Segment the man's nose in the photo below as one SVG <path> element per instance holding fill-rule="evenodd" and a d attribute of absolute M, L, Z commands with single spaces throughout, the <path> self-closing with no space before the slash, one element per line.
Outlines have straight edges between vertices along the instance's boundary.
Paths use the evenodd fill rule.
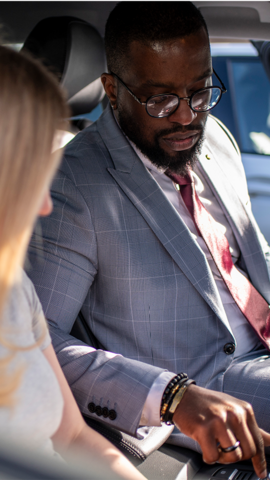
<path fill-rule="evenodd" d="M 181 98 L 180 101 L 179 105 L 176 111 L 168 117 L 169 118 L 167 119 L 173 123 L 178 123 L 182 125 L 190 125 L 197 116 L 197 113 L 192 110 L 191 109 L 189 105 L 189 99 L 187 98 Z"/>

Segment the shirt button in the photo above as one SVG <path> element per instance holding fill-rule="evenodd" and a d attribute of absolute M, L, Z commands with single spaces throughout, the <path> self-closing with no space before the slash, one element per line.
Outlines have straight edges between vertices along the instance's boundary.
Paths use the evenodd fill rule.
<path fill-rule="evenodd" d="M 230 355 L 234 353 L 235 351 L 235 344 L 231 343 L 227 343 L 225 344 L 223 349 L 226 355 Z"/>

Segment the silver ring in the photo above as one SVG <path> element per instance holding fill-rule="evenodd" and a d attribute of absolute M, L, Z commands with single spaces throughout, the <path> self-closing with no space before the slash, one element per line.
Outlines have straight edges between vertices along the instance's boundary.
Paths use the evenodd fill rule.
<path fill-rule="evenodd" d="M 221 448 L 223 447 L 219 446 L 220 450 L 225 453 L 229 453 L 237 449 L 240 445 L 240 441 L 235 441 L 237 442 L 233 445 L 226 448 Z"/>

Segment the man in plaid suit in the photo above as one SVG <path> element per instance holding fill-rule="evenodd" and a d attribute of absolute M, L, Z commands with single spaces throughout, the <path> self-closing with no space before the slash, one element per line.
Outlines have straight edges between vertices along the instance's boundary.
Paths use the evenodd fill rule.
<path fill-rule="evenodd" d="M 116 7 L 109 17 L 105 38 L 109 73 L 103 73 L 102 80 L 110 104 L 97 122 L 82 132 L 67 146 L 62 164 L 52 186 L 54 210 L 50 217 L 42 220 L 42 239 L 35 233 L 29 251 L 30 267 L 29 274 L 36 287 L 49 323 L 54 346 L 60 362 L 82 412 L 133 435 L 140 425 L 160 425 L 160 406 L 164 389 L 177 372 L 187 372 L 198 384 L 189 386 L 173 417 L 173 421 L 180 430 L 172 439 L 175 443 L 197 449 L 199 443 L 206 462 L 230 462 L 251 456 L 258 476 L 265 476 L 263 441 L 268 445 L 270 436 L 257 427 L 252 409 L 244 400 L 252 404 L 260 427 L 270 431 L 269 390 L 267 379 L 268 354 L 230 295 L 172 180 L 164 173 L 168 169 L 184 176 L 188 167 L 192 169 L 196 190 L 206 208 L 226 234 L 234 263 L 269 303 L 270 297 L 268 262 L 269 250 L 252 215 L 244 171 L 237 145 L 225 127 L 209 114 L 226 88 L 213 77 L 207 29 L 200 12 L 190 2 L 122 2 Z M 80 310 L 100 345 L 100 349 L 94 349 L 71 336 L 70 332 Z M 235 445 L 238 439 L 241 443 L 234 450 L 225 452 L 220 449 Z"/>

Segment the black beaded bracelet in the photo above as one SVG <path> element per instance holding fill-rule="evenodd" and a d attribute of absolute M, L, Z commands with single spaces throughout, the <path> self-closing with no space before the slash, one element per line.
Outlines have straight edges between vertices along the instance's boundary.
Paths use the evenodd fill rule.
<path fill-rule="evenodd" d="M 164 416 L 174 396 L 182 385 L 182 382 L 186 382 L 188 379 L 188 377 L 186 373 L 180 373 L 174 377 L 173 378 L 169 383 L 164 391 L 161 403 L 161 408 L 160 413 L 161 421 L 163 421 Z"/>
<path fill-rule="evenodd" d="M 172 388 L 171 389 L 169 393 L 166 397 L 166 399 L 162 406 L 161 411 L 161 421 L 163 421 L 164 416 L 172 401 L 174 397 L 183 384 L 188 381 L 188 377 L 186 378 L 184 378 L 178 381 L 178 383 Z"/>
<path fill-rule="evenodd" d="M 180 373 L 173 377 L 172 379 L 169 383 L 164 391 L 161 404 L 165 402 L 166 401 L 166 397 L 170 392 L 173 387 L 181 380 L 185 378 L 186 379 L 188 379 L 188 377 L 186 373 Z"/>
<path fill-rule="evenodd" d="M 173 416 L 185 393 L 189 385 L 197 383 L 193 380 L 191 379 L 187 379 L 189 380 L 182 381 L 182 384 L 172 399 L 163 417 L 163 422 L 167 424 L 168 425 L 172 425 L 174 424 L 173 420 Z"/>

